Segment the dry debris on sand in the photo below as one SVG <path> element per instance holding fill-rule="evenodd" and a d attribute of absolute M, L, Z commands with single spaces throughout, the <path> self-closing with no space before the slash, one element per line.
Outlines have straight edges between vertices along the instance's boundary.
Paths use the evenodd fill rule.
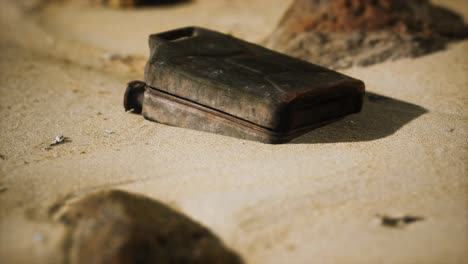
<path fill-rule="evenodd" d="M 379 215 L 377 215 L 381 225 L 385 227 L 396 228 L 404 227 L 405 226 L 413 223 L 416 222 L 424 220 L 424 218 L 420 216 L 407 215 L 399 216 Z"/>

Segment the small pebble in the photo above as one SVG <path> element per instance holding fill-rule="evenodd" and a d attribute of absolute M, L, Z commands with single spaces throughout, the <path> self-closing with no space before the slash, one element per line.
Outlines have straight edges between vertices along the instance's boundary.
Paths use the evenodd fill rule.
<path fill-rule="evenodd" d="M 66 139 L 63 135 L 59 135 L 55 137 L 52 141 L 50 145 L 51 146 L 52 146 L 64 143 L 66 140 Z"/>
<path fill-rule="evenodd" d="M 45 236 L 43 234 L 39 233 L 35 234 L 34 233 L 33 240 L 35 242 L 41 242 L 41 243 L 45 241 Z"/>

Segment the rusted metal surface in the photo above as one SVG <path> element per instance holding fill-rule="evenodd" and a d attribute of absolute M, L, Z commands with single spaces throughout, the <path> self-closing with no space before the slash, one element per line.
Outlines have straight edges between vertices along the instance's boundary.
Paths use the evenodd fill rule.
<path fill-rule="evenodd" d="M 359 112 L 362 108 L 364 89 L 363 82 L 325 68 L 296 59 L 241 40 L 228 35 L 200 28 L 191 27 L 150 35 L 150 55 L 145 72 L 145 84 L 141 82 L 130 83 L 125 96 L 125 110 L 134 109 L 147 119 L 166 124 L 268 143 L 283 143 L 314 128 L 333 121 L 346 115 Z"/>

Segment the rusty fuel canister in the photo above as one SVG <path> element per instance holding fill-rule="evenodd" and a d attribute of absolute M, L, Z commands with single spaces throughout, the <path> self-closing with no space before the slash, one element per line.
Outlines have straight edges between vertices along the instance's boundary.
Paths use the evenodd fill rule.
<path fill-rule="evenodd" d="M 147 119 L 169 125 L 198 130 L 267 143 L 283 143 L 306 132 L 350 114 L 360 112 L 363 102 L 364 82 L 336 72 L 262 47 L 225 34 L 197 27 L 187 27 L 151 35 L 149 40 L 150 56 L 145 68 L 145 82 L 136 81 L 129 83 L 125 94 L 124 103 L 125 109 L 140 113 Z"/>

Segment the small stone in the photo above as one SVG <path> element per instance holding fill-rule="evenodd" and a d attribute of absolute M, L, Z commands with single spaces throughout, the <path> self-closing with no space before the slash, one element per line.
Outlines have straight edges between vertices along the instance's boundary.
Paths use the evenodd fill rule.
<path fill-rule="evenodd" d="M 40 233 L 36 233 L 35 235 L 34 233 L 33 240 L 34 242 L 38 242 L 41 243 L 45 241 L 45 237 L 44 235 Z"/>
<path fill-rule="evenodd" d="M 61 144 L 67 142 L 67 138 L 62 135 L 59 135 L 55 137 L 52 141 L 50 145 L 51 146 L 53 146 Z"/>

